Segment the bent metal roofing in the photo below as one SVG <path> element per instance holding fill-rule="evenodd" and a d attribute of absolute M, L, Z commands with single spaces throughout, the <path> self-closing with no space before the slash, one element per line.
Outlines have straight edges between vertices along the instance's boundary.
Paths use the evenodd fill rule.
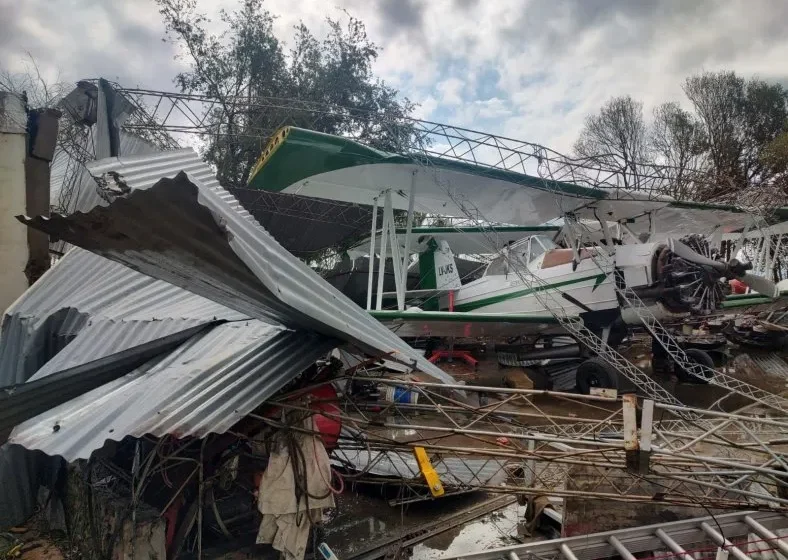
<path fill-rule="evenodd" d="M 217 183 L 209 167 L 190 149 L 143 156 L 102 160 L 91 165 L 91 173 L 108 177 L 103 198 L 113 201 L 107 206 L 99 206 L 88 212 L 64 216 L 21 218 L 24 223 L 149 275 L 166 281 L 257 319 L 281 324 L 288 328 L 309 330 L 349 343 L 368 355 L 387 358 L 416 368 L 441 381 L 451 381 L 451 377 L 431 363 L 277 243 L 232 196 Z"/>

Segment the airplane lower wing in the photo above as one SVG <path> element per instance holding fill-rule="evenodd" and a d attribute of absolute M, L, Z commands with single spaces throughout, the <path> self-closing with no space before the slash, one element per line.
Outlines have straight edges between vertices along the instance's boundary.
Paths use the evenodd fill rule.
<path fill-rule="evenodd" d="M 726 314 L 738 314 L 762 312 L 785 310 L 788 306 L 788 290 L 782 289 L 778 297 L 772 298 L 753 292 L 746 294 L 733 294 L 726 297 L 722 304 L 722 311 Z"/>
<path fill-rule="evenodd" d="M 559 334 L 564 331 L 557 319 L 551 315 L 478 313 L 468 313 L 433 311 L 403 311 L 383 310 L 381 311 L 369 311 L 370 315 L 378 320 L 401 337 L 464 337 L 468 338 L 510 336 L 533 334 Z"/>

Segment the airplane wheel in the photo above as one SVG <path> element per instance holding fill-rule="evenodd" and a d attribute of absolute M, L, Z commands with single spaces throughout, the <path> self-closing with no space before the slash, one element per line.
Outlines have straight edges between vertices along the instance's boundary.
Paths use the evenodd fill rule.
<path fill-rule="evenodd" d="M 589 394 L 592 387 L 607 388 L 618 388 L 618 373 L 606 362 L 600 358 L 595 357 L 582 362 L 578 367 L 576 374 L 576 385 L 579 392 L 583 394 Z"/>
<path fill-rule="evenodd" d="M 714 362 L 711 356 L 704 350 L 696 348 L 687 348 L 684 351 L 690 362 L 708 367 L 714 369 Z M 700 384 L 704 384 L 708 383 L 708 379 L 696 376 L 691 374 L 683 368 L 676 362 L 674 369 L 676 376 L 680 381 Z"/>

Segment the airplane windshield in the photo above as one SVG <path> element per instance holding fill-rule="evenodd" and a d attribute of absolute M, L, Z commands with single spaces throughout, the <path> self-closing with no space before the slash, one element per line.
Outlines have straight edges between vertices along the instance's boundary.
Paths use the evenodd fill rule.
<path fill-rule="evenodd" d="M 534 236 L 529 240 L 531 241 L 530 245 L 528 263 L 532 262 L 545 252 L 557 247 L 557 245 L 549 238 L 542 236 Z"/>
<path fill-rule="evenodd" d="M 521 242 L 516 243 L 510 247 L 510 254 L 512 259 L 521 263 L 526 266 L 547 251 L 558 247 L 552 240 L 547 237 L 541 236 L 534 236 Z M 504 275 L 508 272 L 506 264 L 506 255 L 500 255 L 491 261 L 486 270 L 484 276 L 499 275 Z"/>

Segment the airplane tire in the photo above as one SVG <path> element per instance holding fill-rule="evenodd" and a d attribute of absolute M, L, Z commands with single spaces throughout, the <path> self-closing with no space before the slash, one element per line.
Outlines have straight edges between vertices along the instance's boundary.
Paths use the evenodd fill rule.
<path fill-rule="evenodd" d="M 683 350 L 690 362 L 702 365 L 714 369 L 715 366 L 712 357 L 704 350 L 697 348 L 688 348 Z M 674 366 L 674 371 L 679 381 L 700 384 L 707 384 L 709 380 L 691 374 L 683 368 L 677 362 Z"/>
<path fill-rule="evenodd" d="M 595 357 L 582 362 L 578 367 L 576 374 L 576 382 L 577 390 L 583 394 L 589 394 L 592 387 L 607 388 L 618 388 L 618 374 L 612 366 L 600 358 Z"/>

